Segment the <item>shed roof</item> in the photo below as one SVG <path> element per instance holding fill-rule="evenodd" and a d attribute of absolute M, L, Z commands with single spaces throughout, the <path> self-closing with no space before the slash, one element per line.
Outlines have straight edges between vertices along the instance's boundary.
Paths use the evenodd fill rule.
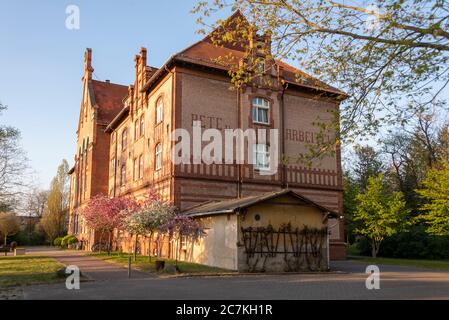
<path fill-rule="evenodd" d="M 322 206 L 310 199 L 290 189 L 283 189 L 281 190 L 258 195 L 221 201 L 210 201 L 195 207 L 185 210 L 184 214 L 191 216 L 204 216 L 228 213 L 235 213 L 241 210 L 262 202 L 285 195 L 289 195 L 302 201 L 306 205 L 312 206 L 320 210 L 329 214 L 329 217 L 338 217 L 338 214 L 334 211 Z"/>

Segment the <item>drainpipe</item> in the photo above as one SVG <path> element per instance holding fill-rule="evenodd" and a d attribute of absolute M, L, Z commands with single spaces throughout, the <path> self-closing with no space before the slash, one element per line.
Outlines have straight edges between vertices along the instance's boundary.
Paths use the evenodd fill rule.
<path fill-rule="evenodd" d="M 116 194 L 116 186 L 117 168 L 117 164 L 118 162 L 117 157 L 117 153 L 118 139 L 117 130 L 115 130 L 111 133 L 114 135 L 115 135 L 115 142 L 114 159 L 114 170 L 113 187 L 113 195 L 115 198 Z"/>
<path fill-rule="evenodd" d="M 283 188 L 288 188 L 288 184 L 286 176 L 286 165 L 283 160 L 285 160 L 283 158 L 285 154 L 285 121 L 284 100 L 284 95 L 286 90 L 288 86 L 288 83 L 284 83 L 282 86 L 281 99 L 280 104 L 281 102 L 280 110 L 281 114 L 280 119 L 280 126 L 281 132 L 280 136 L 281 142 L 281 157 L 282 179 L 281 183 Z"/>
<path fill-rule="evenodd" d="M 237 88 L 237 96 L 238 116 L 238 128 L 243 130 L 242 117 L 242 102 L 241 87 Z M 238 175 L 237 194 L 237 198 L 241 198 L 242 196 L 243 172 L 243 168 L 242 164 L 237 164 L 238 168 Z M 245 150 L 243 150 L 243 158 L 245 155 Z"/>
<path fill-rule="evenodd" d="M 336 220 L 336 221 L 337 222 L 330 226 L 328 226 L 327 237 L 327 264 L 329 270 L 330 268 L 330 234 L 330 230 L 336 226 L 339 222 L 339 216 Z"/>

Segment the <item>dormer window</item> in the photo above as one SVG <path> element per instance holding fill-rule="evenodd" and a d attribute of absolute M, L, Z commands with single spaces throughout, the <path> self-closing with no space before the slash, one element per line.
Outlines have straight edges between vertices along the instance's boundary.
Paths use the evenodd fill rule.
<path fill-rule="evenodd" d="M 252 110 L 253 122 L 256 123 L 265 124 L 269 124 L 269 112 L 270 104 L 269 100 L 259 97 L 255 97 L 252 101 Z"/>

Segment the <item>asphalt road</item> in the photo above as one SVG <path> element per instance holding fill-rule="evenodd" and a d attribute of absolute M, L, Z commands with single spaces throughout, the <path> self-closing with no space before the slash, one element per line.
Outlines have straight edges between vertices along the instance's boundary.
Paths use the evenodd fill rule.
<path fill-rule="evenodd" d="M 64 283 L 24 287 L 24 299 L 182 299 L 255 299 L 259 300 L 270 299 L 449 299 L 449 272 L 441 272 L 423 269 L 395 266 L 379 265 L 380 273 L 380 289 L 367 290 L 365 284 L 368 274 L 365 273 L 366 264 L 349 261 L 334 262 L 332 265 L 333 273 L 308 274 L 248 275 L 179 278 L 160 278 L 141 273 L 134 273 L 133 278 L 128 279 L 124 269 L 116 266 L 111 267 L 107 262 L 92 261 L 93 258 L 84 258 L 74 253 L 68 253 L 54 252 L 55 258 L 61 261 L 65 260 L 71 264 L 79 263 L 82 271 L 96 281 L 81 282 L 80 290 L 67 290 Z"/>

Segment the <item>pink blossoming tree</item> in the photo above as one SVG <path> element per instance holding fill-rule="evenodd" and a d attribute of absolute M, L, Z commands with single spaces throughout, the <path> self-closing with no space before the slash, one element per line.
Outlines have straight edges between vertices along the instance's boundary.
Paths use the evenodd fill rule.
<path fill-rule="evenodd" d="M 110 252 L 111 244 L 111 237 L 114 229 L 121 229 L 123 226 L 123 213 L 126 211 L 132 211 L 139 207 L 135 199 L 128 197 L 123 197 L 109 198 L 103 195 L 97 195 L 89 200 L 86 206 L 82 210 L 82 214 L 88 226 L 96 231 L 100 232 L 100 249 L 104 233 L 108 233 L 108 252 Z"/>

